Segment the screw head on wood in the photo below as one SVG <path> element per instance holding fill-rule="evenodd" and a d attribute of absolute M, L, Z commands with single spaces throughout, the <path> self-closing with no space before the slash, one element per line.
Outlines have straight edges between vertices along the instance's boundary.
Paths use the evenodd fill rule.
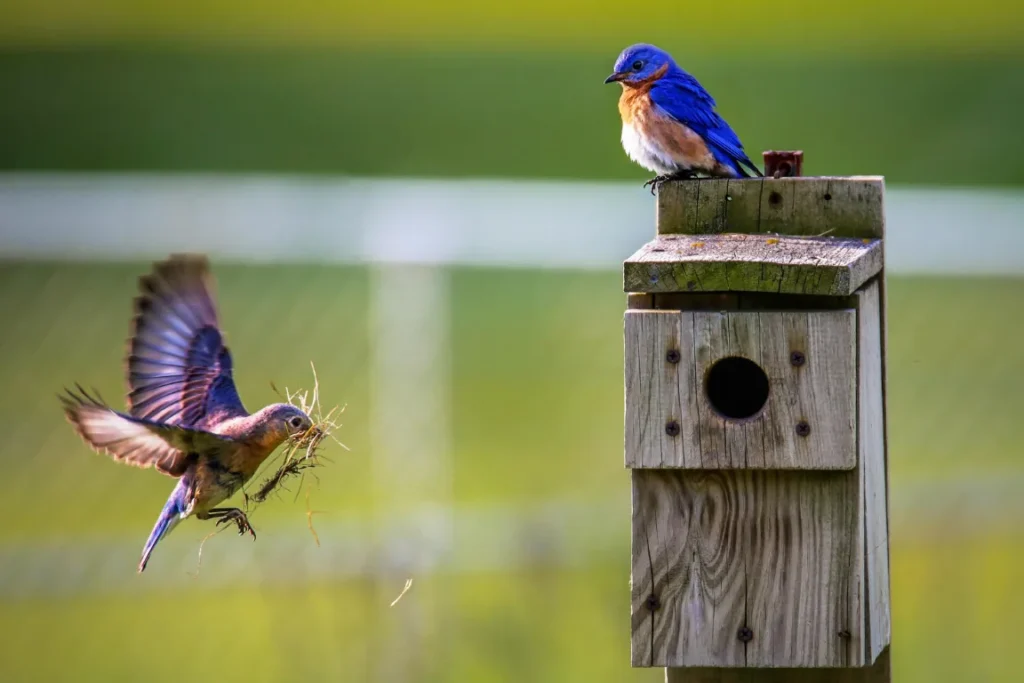
<path fill-rule="evenodd" d="M 653 612 L 660 608 L 660 601 L 657 595 L 651 593 L 645 600 L 645 605 L 648 610 Z"/>
<path fill-rule="evenodd" d="M 790 355 L 790 361 L 793 366 L 798 367 L 803 366 L 806 361 L 806 357 L 804 353 L 800 351 L 792 351 Z"/>
<path fill-rule="evenodd" d="M 753 634 L 751 629 L 746 626 L 742 626 L 738 631 L 737 636 L 740 641 L 744 643 L 749 643 L 753 638 Z"/>
<path fill-rule="evenodd" d="M 808 422 L 804 421 L 797 422 L 795 429 L 797 436 L 805 437 L 809 435 L 811 431 L 811 428 Z"/>
<path fill-rule="evenodd" d="M 680 426 L 678 420 L 670 420 L 666 423 L 665 430 L 666 434 L 672 437 L 678 436 L 680 432 Z"/>
<path fill-rule="evenodd" d="M 674 364 L 679 363 L 681 359 L 681 355 L 679 351 L 675 349 L 670 349 L 666 354 L 666 358 L 667 362 Z"/>

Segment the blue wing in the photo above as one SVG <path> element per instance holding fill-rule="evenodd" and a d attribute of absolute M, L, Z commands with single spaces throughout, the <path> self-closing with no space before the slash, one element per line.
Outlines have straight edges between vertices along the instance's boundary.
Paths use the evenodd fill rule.
<path fill-rule="evenodd" d="M 209 285 L 208 263 L 204 257 L 178 255 L 155 265 L 152 274 L 140 278 L 141 295 L 135 301 L 135 316 L 128 359 L 129 411 L 132 417 L 184 427 L 208 428 L 222 420 L 247 414 L 233 382 L 231 354 L 223 342 Z"/>
<path fill-rule="evenodd" d="M 734 168 L 740 176 L 749 177 L 743 166 L 747 167 L 760 177 L 760 172 L 747 156 L 738 137 L 728 124 L 715 110 L 716 102 L 694 77 L 679 70 L 658 80 L 650 91 L 651 100 L 667 114 L 703 137 L 718 161 Z"/>

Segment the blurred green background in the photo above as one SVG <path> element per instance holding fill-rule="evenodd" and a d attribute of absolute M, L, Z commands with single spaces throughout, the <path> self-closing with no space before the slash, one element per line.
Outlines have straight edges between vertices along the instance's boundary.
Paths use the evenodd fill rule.
<path fill-rule="evenodd" d="M 223 317 L 247 405 L 275 400 L 270 384 L 308 387 L 313 359 L 328 403 L 347 403 L 340 448 L 310 497 L 323 548 L 309 536 L 304 499 L 273 498 L 253 517 L 261 537 L 255 543 L 227 534 L 210 540 L 199 576 L 185 579 L 208 526 L 188 521 L 157 551 L 146 576 L 134 576 L 136 557 L 171 483 L 91 455 L 62 421 L 54 393 L 76 380 L 114 400 L 122 391 L 121 362 L 135 282 L 146 263 L 7 262 L 0 263 L 0 375 L 4 473 L 0 500 L 0 681 L 172 681 L 188 676 L 225 680 L 656 681 L 659 671 L 629 669 L 629 476 L 622 466 L 622 295 L 617 263 L 597 272 L 458 267 L 446 269 L 451 499 L 456 506 L 533 506 L 560 499 L 609 511 L 603 549 L 568 562 L 525 559 L 508 567 L 418 573 L 408 597 L 389 609 L 406 576 L 277 574 L 252 560 L 218 583 L 216 565 L 290 537 L 302 553 L 326 552 L 346 520 L 372 523 L 394 504 L 373 472 L 372 266 L 215 264 Z M 449 0 L 434 3 L 182 2 L 145 6 L 123 0 L 45 3 L 9 0 L 0 7 L 0 171 L 162 171 L 643 180 L 619 148 L 614 88 L 600 84 L 621 48 L 637 39 L 660 43 L 707 86 L 755 159 L 762 148 L 804 148 L 807 174 L 885 174 L 890 185 L 1024 185 L 1024 143 L 1019 122 L 1024 95 L 1023 10 L 1001 0 L 921 5 L 907 0 L 831 4 L 538 2 L 501 6 Z M 911 681 L 1017 681 L 1014 616 L 1024 610 L 1024 516 L 1021 450 L 1024 279 L 890 277 L 890 438 L 894 678 Z M 66 586 L 45 581 L 52 575 L 77 578 Z"/>

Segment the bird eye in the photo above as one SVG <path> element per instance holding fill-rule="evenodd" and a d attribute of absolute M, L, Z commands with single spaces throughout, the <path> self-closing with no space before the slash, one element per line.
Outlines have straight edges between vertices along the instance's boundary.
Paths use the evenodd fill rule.
<path fill-rule="evenodd" d="M 299 416 L 295 416 L 289 420 L 290 425 L 294 428 L 299 429 L 302 425 L 302 418 Z"/>
<path fill-rule="evenodd" d="M 632 68 L 634 71 L 639 71 L 642 69 L 644 64 L 642 60 L 638 60 L 634 62 L 633 61 Z"/>

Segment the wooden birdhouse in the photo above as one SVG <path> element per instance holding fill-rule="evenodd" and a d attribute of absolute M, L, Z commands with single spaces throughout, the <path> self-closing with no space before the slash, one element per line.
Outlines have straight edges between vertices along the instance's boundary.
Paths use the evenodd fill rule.
<path fill-rule="evenodd" d="M 632 474 L 632 665 L 641 667 L 776 668 L 828 669 L 820 680 L 834 680 L 835 668 L 870 668 L 890 644 L 885 406 L 884 181 L 878 177 L 783 177 L 745 180 L 692 180 L 662 184 L 657 196 L 657 236 L 624 262 L 624 286 L 630 306 L 625 315 L 625 462 Z M 750 672 L 742 680 L 761 680 Z"/>

